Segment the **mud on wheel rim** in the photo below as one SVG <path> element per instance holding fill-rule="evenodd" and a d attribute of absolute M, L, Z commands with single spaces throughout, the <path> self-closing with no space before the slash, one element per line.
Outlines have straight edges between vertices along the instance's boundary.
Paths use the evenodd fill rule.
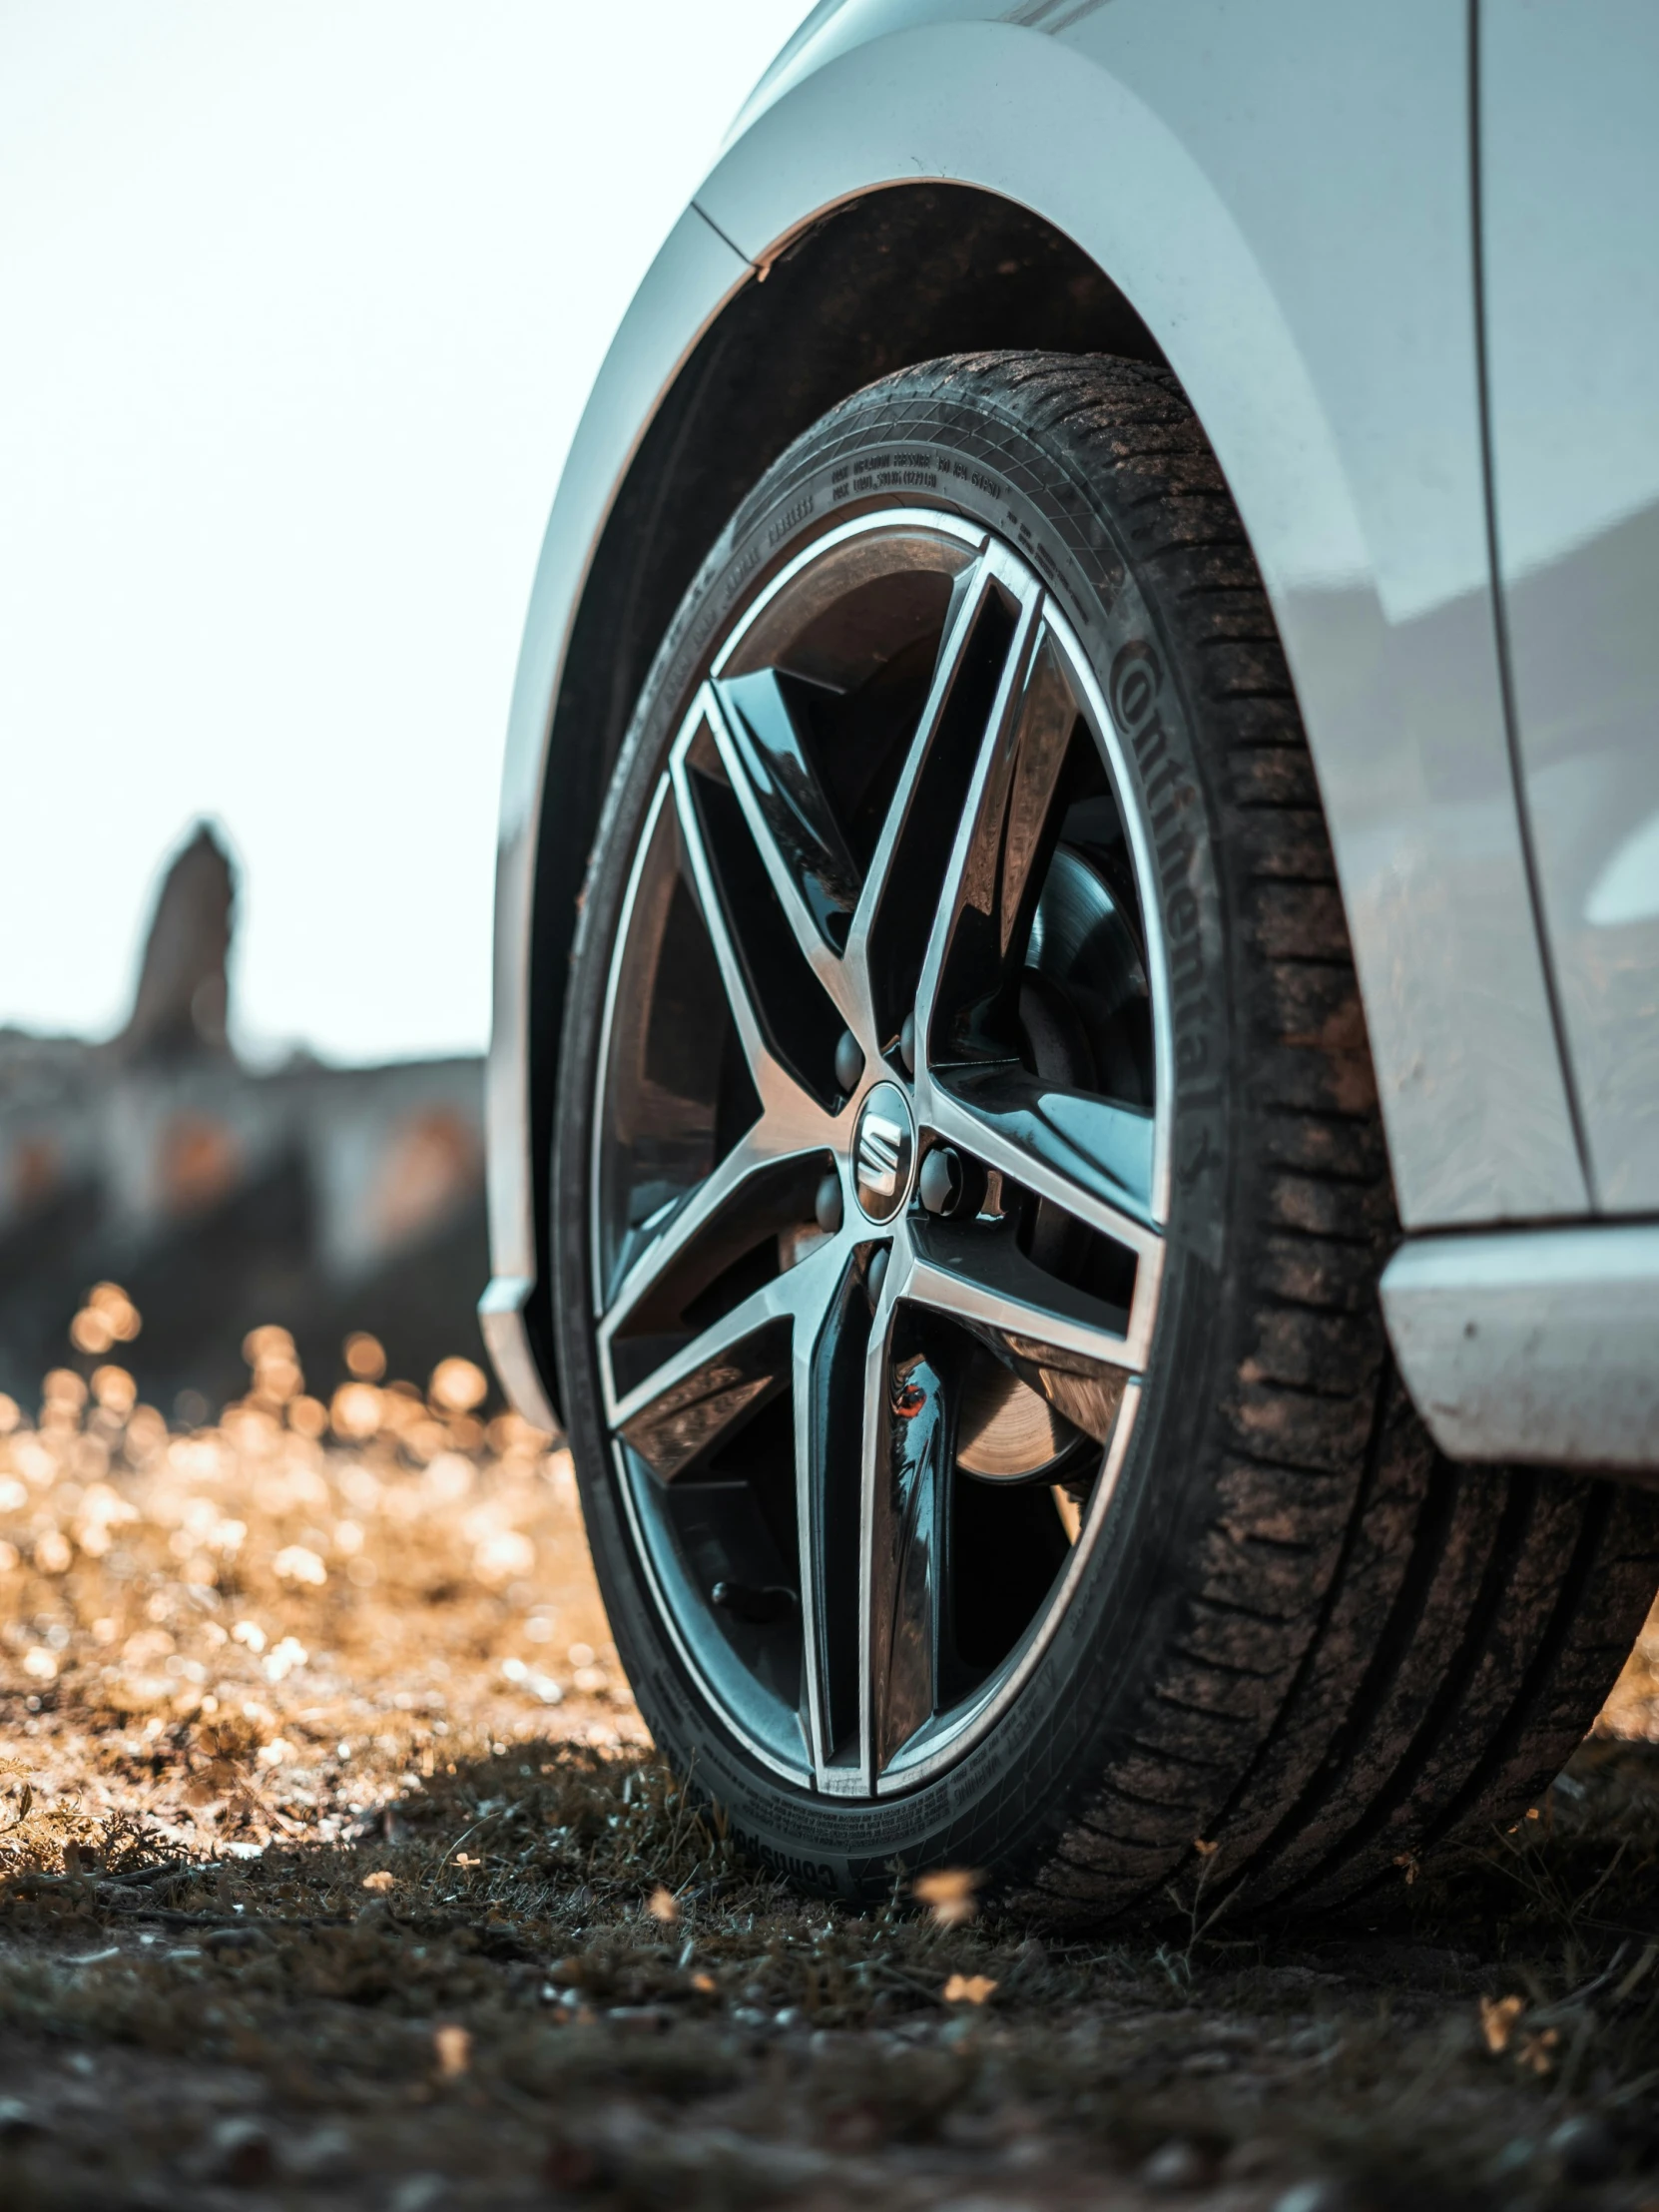
<path fill-rule="evenodd" d="M 885 510 L 826 533 L 771 582 L 720 646 L 672 745 L 633 857 L 606 988 L 593 1121 L 589 1223 L 601 1393 L 618 1483 L 653 1605 L 702 1692 L 752 1754 L 781 1777 L 831 1796 L 863 1800 L 919 1787 L 964 1753 L 1015 1700 L 1101 1543 L 1150 1357 L 1168 1220 L 1170 1063 L 1165 972 L 1146 843 L 1104 700 L 1068 625 L 1032 568 L 983 530 L 939 512 Z"/>

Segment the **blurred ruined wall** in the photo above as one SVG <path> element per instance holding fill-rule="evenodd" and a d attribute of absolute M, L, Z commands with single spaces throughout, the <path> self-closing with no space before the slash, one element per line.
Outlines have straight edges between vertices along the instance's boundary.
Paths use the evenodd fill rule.
<path fill-rule="evenodd" d="M 96 1365 L 94 1355 L 72 1358 L 68 1333 L 93 1284 L 118 1281 L 143 1317 L 139 1336 L 119 1352 L 147 1399 L 171 1410 L 180 1391 L 198 1391 L 214 1408 L 247 1384 L 241 1345 L 249 1329 L 274 1322 L 290 1330 L 311 1387 L 326 1391 L 340 1376 L 339 1345 L 348 1330 L 369 1331 L 384 1344 L 391 1373 L 423 1380 L 440 1358 L 459 1353 L 484 1364 L 472 1308 L 487 1276 L 482 1167 L 482 1061 L 467 1057 L 341 1070 L 299 1058 L 269 1074 L 241 1067 L 228 1043 L 228 967 L 237 892 L 230 857 L 205 825 L 174 859 L 156 902 L 130 1020 L 114 1040 L 97 1044 L 0 1030 L 0 1388 L 29 1403 L 47 1368 Z"/>

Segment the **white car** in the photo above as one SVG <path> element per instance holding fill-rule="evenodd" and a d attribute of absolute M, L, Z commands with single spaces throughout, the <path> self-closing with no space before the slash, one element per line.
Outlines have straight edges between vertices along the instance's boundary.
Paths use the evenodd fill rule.
<path fill-rule="evenodd" d="M 1246 1910 L 1291 1910 L 1397 1881 L 1425 1847 L 1531 1804 L 1597 1712 L 1659 1583 L 1659 13 L 1644 1 L 1360 0 L 845 0 L 817 8 L 756 92 L 634 300 L 594 391 L 552 511 L 513 706 L 500 846 L 488 1341 L 517 1405 L 568 1432 L 616 1642 L 655 1738 L 756 1856 L 808 1887 L 875 1901 L 902 1869 L 965 1865 L 1054 1916 L 1122 1914 L 1195 1872 Z"/>

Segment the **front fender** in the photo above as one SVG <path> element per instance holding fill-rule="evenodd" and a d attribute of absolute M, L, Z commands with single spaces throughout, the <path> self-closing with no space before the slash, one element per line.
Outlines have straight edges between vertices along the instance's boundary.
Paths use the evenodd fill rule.
<path fill-rule="evenodd" d="M 532 1112 L 532 951 L 537 852 L 542 828 L 551 724 L 575 615 L 604 524 L 645 430 L 701 334 L 753 270 L 694 208 L 681 217 L 632 301 L 596 380 L 563 471 L 533 582 L 509 712 L 498 833 L 495 891 L 492 1032 L 486 1071 L 485 1120 L 492 1281 L 479 1305 L 480 1327 L 504 1388 L 520 1412 L 542 1427 L 555 1428 L 549 1346 L 530 1340 L 540 1267 L 536 1221 L 536 1147 L 547 1138 Z"/>

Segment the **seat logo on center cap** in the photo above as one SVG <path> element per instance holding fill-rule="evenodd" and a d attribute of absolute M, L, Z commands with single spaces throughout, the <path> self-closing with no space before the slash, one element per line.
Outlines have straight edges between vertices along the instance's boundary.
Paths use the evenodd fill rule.
<path fill-rule="evenodd" d="M 883 1083 L 870 1090 L 859 1116 L 854 1140 L 854 1177 L 858 1204 L 868 1218 L 883 1223 L 894 1218 L 908 1198 L 916 1148 L 913 1119 L 904 1093 L 893 1083 Z"/>

